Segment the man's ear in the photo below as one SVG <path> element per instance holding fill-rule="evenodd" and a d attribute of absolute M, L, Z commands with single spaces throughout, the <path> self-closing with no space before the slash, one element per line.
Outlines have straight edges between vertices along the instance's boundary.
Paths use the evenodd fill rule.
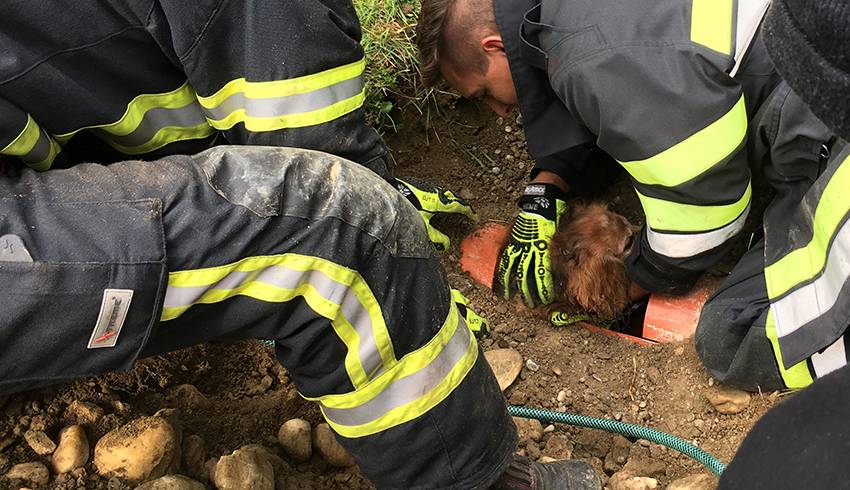
<path fill-rule="evenodd" d="M 484 52 L 489 54 L 491 53 L 504 52 L 505 50 L 503 42 L 501 36 L 497 34 L 492 34 L 485 37 L 481 40 L 480 44 Z"/>

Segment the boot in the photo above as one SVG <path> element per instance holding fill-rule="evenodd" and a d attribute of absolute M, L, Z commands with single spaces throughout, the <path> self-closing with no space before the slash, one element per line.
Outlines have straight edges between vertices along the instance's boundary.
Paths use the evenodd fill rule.
<path fill-rule="evenodd" d="M 515 456 L 514 460 L 497 482 L 492 486 L 492 490 L 602 490 L 601 481 L 592 466 L 582 461 L 574 460 L 564 460 L 545 463 L 531 462 L 528 458 Z"/>

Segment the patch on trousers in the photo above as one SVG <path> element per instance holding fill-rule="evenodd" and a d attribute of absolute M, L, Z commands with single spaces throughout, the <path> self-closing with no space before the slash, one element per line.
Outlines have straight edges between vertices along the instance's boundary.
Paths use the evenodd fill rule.
<path fill-rule="evenodd" d="M 33 262 L 33 259 L 23 242 L 23 241 L 18 235 L 10 234 L 0 236 L 0 262 Z"/>
<path fill-rule="evenodd" d="M 103 299 L 97 321 L 88 344 L 88 349 L 114 347 L 116 344 L 127 315 L 133 295 L 133 290 L 113 289 L 105 289 Z"/>

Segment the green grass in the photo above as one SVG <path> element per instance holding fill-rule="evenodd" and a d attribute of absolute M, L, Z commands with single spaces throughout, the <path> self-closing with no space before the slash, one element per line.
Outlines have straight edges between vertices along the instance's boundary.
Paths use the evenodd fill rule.
<path fill-rule="evenodd" d="M 417 50 L 413 40 L 420 1 L 406 0 L 354 0 L 354 4 L 362 26 L 363 35 L 362 42 L 366 55 L 366 108 L 370 123 L 379 130 L 395 129 L 395 122 L 392 118 L 393 110 L 411 105 L 424 114 L 430 111 L 428 106 L 433 100 L 433 91 L 422 86 L 418 70 Z"/>

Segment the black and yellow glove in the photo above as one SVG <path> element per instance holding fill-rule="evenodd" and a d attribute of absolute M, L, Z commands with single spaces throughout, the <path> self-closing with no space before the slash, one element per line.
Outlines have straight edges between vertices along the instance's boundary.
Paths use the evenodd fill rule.
<path fill-rule="evenodd" d="M 560 218 L 566 209 L 565 194 L 556 186 L 549 184 L 528 184 L 518 203 L 521 210 L 511 231 L 509 242 L 499 258 L 494 285 L 509 300 L 518 290 L 529 308 L 542 304 L 551 304 L 554 300 L 554 281 L 551 273 L 549 243 L 557 229 Z"/>
<path fill-rule="evenodd" d="M 437 250 L 447 250 L 450 244 L 448 236 L 438 230 L 431 225 L 431 217 L 440 214 L 457 214 L 465 216 L 477 222 L 477 215 L 468 203 L 463 199 L 457 196 L 453 192 L 423 181 L 411 178 L 396 179 L 396 187 L 414 206 L 418 210 L 424 221 L 431 241 Z"/>
<path fill-rule="evenodd" d="M 488 321 L 473 311 L 468 306 L 468 299 L 456 289 L 452 289 L 452 298 L 455 302 L 460 315 L 464 320 L 467 326 L 476 338 L 480 340 L 490 335 L 490 326 Z"/>

